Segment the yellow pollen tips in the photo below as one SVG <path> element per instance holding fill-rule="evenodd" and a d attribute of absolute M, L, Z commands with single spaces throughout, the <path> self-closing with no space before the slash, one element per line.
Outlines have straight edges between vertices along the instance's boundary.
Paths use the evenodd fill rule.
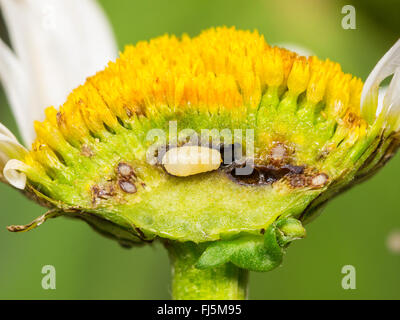
<path fill-rule="evenodd" d="M 166 152 L 162 159 L 162 164 L 167 172 L 172 175 L 182 177 L 193 175 L 205 172 L 213 171 L 218 169 L 222 161 L 221 155 L 218 150 L 206 147 L 198 146 L 183 146 L 181 147 L 173 148 Z"/>

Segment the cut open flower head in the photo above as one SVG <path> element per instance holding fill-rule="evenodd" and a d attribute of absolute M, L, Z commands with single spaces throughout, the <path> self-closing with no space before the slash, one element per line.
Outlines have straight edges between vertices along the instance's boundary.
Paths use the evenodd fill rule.
<path fill-rule="evenodd" d="M 98 230 L 114 238 L 124 245 L 140 244 L 159 238 L 184 242 L 207 243 L 218 240 L 200 262 L 199 267 L 205 268 L 230 261 L 243 268 L 264 271 L 278 264 L 239 259 L 248 242 L 258 246 L 271 246 L 280 255 L 289 242 L 305 235 L 302 225 L 312 220 L 328 200 L 341 191 L 373 174 L 392 156 L 399 146 L 400 102 L 399 42 L 383 57 L 364 85 L 360 79 L 343 72 L 339 64 L 314 57 L 303 57 L 285 49 L 269 46 L 261 34 L 229 28 L 208 29 L 195 38 L 164 36 L 126 48 L 117 60 L 73 90 L 61 107 L 46 109 L 44 122 L 35 121 L 36 138 L 30 151 L 21 150 L 16 158 L 5 166 L 4 177 L 16 187 L 22 187 L 21 174 L 26 176 L 25 190 L 62 214 L 84 219 Z M 384 99 L 381 112 L 377 113 L 379 86 L 383 79 L 394 74 Z M 197 137 L 195 144 L 172 134 L 170 128 L 171 121 L 176 121 L 179 131 L 190 128 L 189 138 Z M 148 137 L 152 130 L 166 133 L 161 140 Z M 210 162 L 200 163 L 190 161 L 202 155 L 208 156 Z M 153 149 L 155 162 L 147 162 L 148 151 Z M 178 158 L 173 164 L 170 160 L 171 154 Z M 205 138 L 204 129 L 211 133 Z M 188 156 L 188 150 L 196 152 Z"/>

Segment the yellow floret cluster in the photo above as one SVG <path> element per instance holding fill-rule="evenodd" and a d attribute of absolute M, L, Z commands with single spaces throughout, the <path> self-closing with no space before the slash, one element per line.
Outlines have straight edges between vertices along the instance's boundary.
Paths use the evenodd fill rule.
<path fill-rule="evenodd" d="M 64 140 L 73 145 L 85 143 L 89 135 L 101 136 L 105 126 L 111 130 L 118 130 L 119 122 L 127 123 L 135 116 L 153 117 L 166 111 L 178 113 L 191 109 L 212 113 L 217 113 L 222 110 L 232 112 L 239 110 L 256 111 L 264 94 L 269 90 L 275 90 L 281 95 L 302 96 L 305 105 L 311 108 L 322 102 L 325 106 L 322 115 L 336 119 L 345 118 L 350 112 L 353 119 L 360 116 L 360 97 L 362 86 L 361 80 L 341 71 L 340 65 L 328 60 L 322 61 L 315 57 L 302 57 L 285 49 L 269 46 L 262 35 L 257 32 L 243 31 L 232 28 L 221 27 L 204 31 L 199 36 L 192 38 L 184 34 L 181 38 L 167 35 L 148 41 L 139 42 L 134 46 L 127 46 L 125 50 L 115 62 L 110 62 L 106 69 L 87 79 L 85 84 L 75 89 L 58 111 L 53 106 L 46 110 L 47 119 L 43 122 L 35 124 L 39 145 L 44 141 L 56 151 Z"/>

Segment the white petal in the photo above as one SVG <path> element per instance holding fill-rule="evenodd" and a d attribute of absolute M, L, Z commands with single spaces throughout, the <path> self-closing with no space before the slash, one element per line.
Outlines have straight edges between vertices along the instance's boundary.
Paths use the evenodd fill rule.
<path fill-rule="evenodd" d="M 13 114 L 20 129 L 22 137 L 24 141 L 29 141 L 33 140 L 34 135 L 31 117 L 32 111 L 28 108 L 31 103 L 30 98 L 32 96 L 31 87 L 27 78 L 26 72 L 24 72 L 23 67 L 20 62 L 4 42 L 0 38 L 0 79 L 3 85 L 4 90 L 8 100 L 12 108 Z"/>
<path fill-rule="evenodd" d="M 41 120 L 44 116 L 43 109 L 48 106 L 53 105 L 57 106 L 63 103 L 71 90 L 84 82 L 87 77 L 102 69 L 111 60 L 115 59 L 117 51 L 110 27 L 103 13 L 94 0 L 20 0 L 16 1 L 0 0 L 0 3 L 8 29 L 13 48 L 32 89 L 25 100 L 29 101 L 29 105 L 24 105 L 30 125 L 26 126 L 27 121 L 23 121 L 17 117 L 21 132 L 28 131 L 23 134 L 25 142 L 30 143 L 33 130 L 33 120 Z"/>
<path fill-rule="evenodd" d="M 400 111 L 400 66 L 399 66 L 396 71 L 392 79 L 384 99 L 384 105 L 387 105 L 391 107 L 390 109 L 390 113 L 392 114 L 399 113 Z"/>
<path fill-rule="evenodd" d="M 400 124 L 400 67 L 398 67 L 393 77 L 386 94 L 384 100 L 383 104 L 388 106 L 389 110 L 388 115 L 388 121 L 393 122 L 393 129 L 398 132 Z"/>
<path fill-rule="evenodd" d="M 0 124 L 0 135 L 6 136 L 17 141 L 16 137 L 13 134 L 8 128 L 1 123 Z"/>
<path fill-rule="evenodd" d="M 18 160 L 14 159 L 12 159 L 8 161 L 3 170 L 3 175 L 7 181 L 8 182 L 13 186 L 16 188 L 24 190 L 26 183 L 26 175 L 22 172 L 21 171 L 25 170 L 27 166 L 22 162 Z"/>
<path fill-rule="evenodd" d="M 388 88 L 386 85 L 385 87 L 381 87 L 379 91 L 378 101 L 378 105 L 376 111 L 376 116 L 378 116 L 381 112 L 383 107 L 384 99 Z"/>
<path fill-rule="evenodd" d="M 0 178 L 4 180 L 5 176 L 3 177 L 1 173 L 5 171 L 3 170 L 10 161 L 18 159 L 22 159 L 27 152 L 25 148 L 19 144 L 17 140 L 14 136 L 5 126 L 0 123 Z M 21 186 L 21 183 L 18 185 Z M 22 182 L 21 178 L 20 179 Z"/>
<path fill-rule="evenodd" d="M 396 68 L 400 66 L 400 39 L 395 44 L 381 59 L 370 74 L 367 79 L 364 85 L 361 97 L 361 108 L 363 109 L 365 102 L 369 100 L 372 95 L 376 95 L 379 87 L 380 83 L 395 72 Z"/>

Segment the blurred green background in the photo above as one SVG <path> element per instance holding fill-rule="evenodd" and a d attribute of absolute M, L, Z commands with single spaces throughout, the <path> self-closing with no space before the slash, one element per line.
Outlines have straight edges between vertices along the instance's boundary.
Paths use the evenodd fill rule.
<path fill-rule="evenodd" d="M 225 25 L 248 29 L 258 29 L 270 43 L 296 43 L 311 50 L 322 59 L 327 57 L 342 64 L 343 70 L 365 78 L 379 59 L 400 36 L 399 1 L 328 1 L 322 0 L 270 1 L 266 0 L 244 1 L 231 0 L 169 1 L 101 0 L 102 4 L 112 23 L 120 49 L 126 45 L 167 33 L 196 35 L 203 29 L 212 26 Z M 159 244 L 128 250 L 94 232 L 84 223 L 62 218 L 50 221 L 34 231 L 22 234 L 10 234 L 4 227 L 11 224 L 26 224 L 46 210 L 30 201 L 7 185 L 0 185 L 0 299 L 169 299 L 169 262 L 165 251 Z M 252 273 L 250 279 L 250 299 L 400 299 L 400 254 L 391 253 L 386 244 L 389 233 L 400 228 L 400 159 L 398 155 L 380 172 L 370 180 L 333 200 L 318 219 L 307 227 L 308 237 L 293 244 L 289 250 L 282 267 L 269 273 Z M 41 286 L 41 269 L 46 264 L 54 265 L 57 273 L 57 290 L 43 290 Z M 357 30 L 344 30 L 341 26 L 342 14 L 341 9 L 347 3 L 356 7 Z M 357 290 L 342 290 L 342 266 L 351 264 L 357 271 Z M 0 121 L 17 132 L 3 93 L 0 95 Z"/>

